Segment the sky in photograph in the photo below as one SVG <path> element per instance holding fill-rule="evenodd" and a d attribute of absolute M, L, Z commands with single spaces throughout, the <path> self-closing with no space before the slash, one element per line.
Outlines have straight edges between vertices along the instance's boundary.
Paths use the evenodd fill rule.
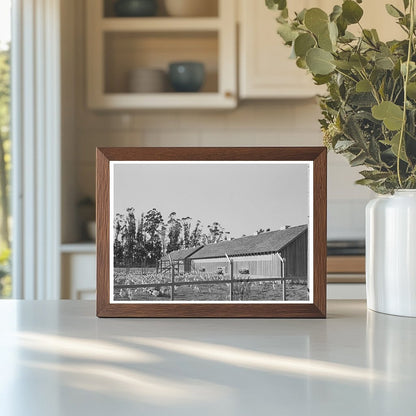
<path fill-rule="evenodd" d="M 124 164 L 116 163 L 114 167 L 114 214 L 125 213 L 127 207 L 135 208 L 137 217 L 154 207 L 161 212 L 165 221 L 171 212 L 176 212 L 178 218 L 191 217 L 194 223 L 197 219 L 201 220 L 204 227 L 217 221 L 235 238 L 245 235 L 255 234 L 259 228 L 275 230 L 285 225 L 294 225 L 307 224 L 309 216 L 309 164 L 303 164 L 149 164 Z"/>

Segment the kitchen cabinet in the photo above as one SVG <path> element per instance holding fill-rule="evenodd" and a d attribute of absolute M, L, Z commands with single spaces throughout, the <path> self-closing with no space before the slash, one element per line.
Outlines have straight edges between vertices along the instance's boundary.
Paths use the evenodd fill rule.
<path fill-rule="evenodd" d="M 277 12 L 268 10 L 265 6 L 263 1 L 239 0 L 239 94 L 241 99 L 284 99 L 312 97 L 325 92 L 324 87 L 315 86 L 310 75 L 304 70 L 297 67 L 294 60 L 289 58 L 292 50 L 284 45 L 277 33 L 277 24 L 275 20 Z M 394 22 L 394 18 L 388 15 L 383 4 L 376 0 L 367 0 L 360 5 L 364 8 L 363 26 L 377 29 L 381 39 L 403 38 L 404 33 Z M 341 4 L 341 1 L 336 2 L 332 0 L 300 0 L 289 4 L 290 11 L 299 11 L 304 8 L 319 7 L 327 12 L 331 11 L 334 4 Z M 403 9 L 402 0 L 395 0 L 391 2 L 401 9 Z M 356 24 L 348 29 L 356 33 L 361 29 Z"/>
<path fill-rule="evenodd" d="M 108 7 L 109 2 L 102 0 L 88 0 L 86 25 L 87 31 L 87 101 L 89 109 L 130 109 L 189 108 L 210 109 L 233 108 L 237 105 L 236 5 L 234 0 L 206 0 L 217 3 L 217 16 L 187 17 L 171 17 L 163 14 L 153 17 L 117 17 L 113 15 L 112 7 Z M 154 93 L 129 93 L 127 78 L 130 71 L 142 68 L 157 69 L 167 71 L 169 63 L 176 61 L 198 61 L 204 64 L 206 72 L 205 82 L 200 92 L 190 93 L 177 93 L 167 87 L 166 92 Z"/>
<path fill-rule="evenodd" d="M 365 283 L 365 256 L 328 256 L 327 263 L 327 272 L 328 276 L 327 279 L 329 283 L 344 283 L 348 282 L 355 283 Z"/>
<path fill-rule="evenodd" d="M 95 244 L 91 243 L 78 243 L 76 244 L 63 244 L 61 247 L 61 265 L 62 269 L 61 296 L 63 299 L 82 300 L 95 300 L 96 284 L 96 265 Z"/>
<path fill-rule="evenodd" d="M 239 91 L 241 99 L 279 99 L 306 98 L 316 96 L 323 89 L 313 84 L 312 77 L 303 70 L 297 67 L 294 60 L 289 58 L 291 51 L 282 41 L 277 34 L 277 24 L 275 20 L 276 12 L 268 10 L 263 1 L 239 0 Z M 296 2 L 296 11 L 304 8 L 317 7 L 325 8 L 325 4 L 328 0 L 301 0 Z"/>

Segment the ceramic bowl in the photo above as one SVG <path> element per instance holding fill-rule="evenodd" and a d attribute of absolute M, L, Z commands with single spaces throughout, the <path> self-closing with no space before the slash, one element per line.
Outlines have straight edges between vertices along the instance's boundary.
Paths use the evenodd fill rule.
<path fill-rule="evenodd" d="M 114 5 L 114 9 L 116 16 L 123 17 L 147 17 L 156 15 L 157 11 L 157 0 L 118 0 Z"/>
<path fill-rule="evenodd" d="M 210 16 L 218 16 L 218 5 L 217 0 L 165 0 L 165 7 L 168 15 L 175 17 L 187 17 Z"/>
<path fill-rule="evenodd" d="M 144 68 L 137 68 L 129 72 L 128 81 L 128 91 L 132 93 L 161 93 L 167 91 L 167 75 L 165 71 L 160 69 Z"/>
<path fill-rule="evenodd" d="M 193 62 L 174 62 L 169 65 L 169 79 L 172 86 L 175 91 L 180 92 L 196 92 L 200 90 L 204 82 L 205 78 L 205 68 L 203 63 L 199 62 Z"/>

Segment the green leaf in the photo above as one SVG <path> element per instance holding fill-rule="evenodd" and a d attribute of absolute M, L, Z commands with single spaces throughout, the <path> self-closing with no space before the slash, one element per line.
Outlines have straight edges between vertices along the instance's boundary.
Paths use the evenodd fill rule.
<path fill-rule="evenodd" d="M 415 100 L 416 100 L 416 82 L 411 82 L 407 84 L 407 94 L 408 98 Z"/>
<path fill-rule="evenodd" d="M 350 70 L 352 67 L 351 63 L 347 61 L 341 60 L 333 60 L 332 63 L 338 68 L 342 70 Z"/>
<path fill-rule="evenodd" d="M 377 103 L 372 93 L 356 93 L 354 92 L 349 95 L 348 99 L 348 103 L 349 105 L 363 108 L 370 108 L 377 104 Z"/>
<path fill-rule="evenodd" d="M 318 37 L 318 43 L 320 48 L 325 50 L 329 52 L 333 52 L 334 50 L 334 45 L 331 39 L 328 27 L 327 28 L 327 29 L 319 34 Z"/>
<path fill-rule="evenodd" d="M 363 92 L 371 92 L 372 88 L 371 87 L 371 83 L 367 80 L 364 79 L 364 80 L 359 81 L 356 85 L 356 91 L 360 93 Z"/>
<path fill-rule="evenodd" d="M 287 1 L 285 0 L 265 0 L 265 3 L 268 8 L 272 10 L 282 10 L 286 8 L 287 6 Z"/>
<path fill-rule="evenodd" d="M 305 58 L 303 57 L 298 57 L 296 61 L 297 68 L 298 67 L 302 69 L 308 69 Z"/>
<path fill-rule="evenodd" d="M 327 15 L 322 9 L 318 8 L 312 8 L 307 10 L 305 15 L 304 22 L 305 25 L 313 34 L 318 35 L 326 30 L 327 30 L 327 25 L 329 20 Z"/>
<path fill-rule="evenodd" d="M 338 5 L 335 5 L 333 8 L 333 10 L 329 17 L 331 22 L 335 22 L 342 14 L 342 7 Z"/>
<path fill-rule="evenodd" d="M 342 43 L 348 43 L 356 39 L 356 36 L 350 32 L 349 31 L 345 31 L 344 35 L 340 37 L 339 37 L 338 41 Z M 337 28 L 339 31 L 339 28 L 337 24 Z"/>
<path fill-rule="evenodd" d="M 329 83 L 331 80 L 331 76 L 327 74 L 328 75 L 323 75 L 315 74 L 313 78 L 315 85 L 323 85 Z"/>
<path fill-rule="evenodd" d="M 362 56 L 358 54 L 355 54 L 351 56 L 349 61 L 351 65 L 355 68 L 359 70 L 362 70 L 368 63 L 368 61 Z"/>
<path fill-rule="evenodd" d="M 397 157 L 399 152 L 400 138 L 400 132 L 399 132 L 395 135 L 394 135 L 391 141 L 384 140 L 380 141 L 385 145 L 390 146 L 391 150 L 396 157 Z M 403 140 L 402 145 L 400 149 L 400 156 L 399 158 L 404 161 L 407 162 L 409 161 L 406 153 L 405 146 L 405 140 Z"/>
<path fill-rule="evenodd" d="M 379 145 L 378 141 L 375 137 L 375 135 L 371 135 L 369 142 L 369 151 L 370 155 L 376 167 L 380 165 L 381 158 L 381 154 Z"/>
<path fill-rule="evenodd" d="M 372 170 L 368 171 L 364 171 L 358 172 L 366 179 L 371 179 L 376 181 L 379 180 L 388 178 L 391 174 L 390 172 L 380 172 L 375 170 Z"/>
<path fill-rule="evenodd" d="M 336 24 L 337 23 L 331 22 L 328 25 L 329 34 L 331 41 L 334 46 L 336 46 L 337 42 L 338 34 L 338 28 Z"/>
<path fill-rule="evenodd" d="M 374 45 L 375 41 L 372 34 L 371 30 L 363 29 L 362 33 L 365 41 L 371 45 Z"/>
<path fill-rule="evenodd" d="M 303 23 L 304 21 L 305 15 L 307 10 L 305 7 L 301 12 L 297 13 L 296 12 L 296 17 L 299 22 Z"/>
<path fill-rule="evenodd" d="M 375 60 L 375 64 L 378 68 L 386 70 L 393 70 L 395 65 L 395 62 L 394 62 L 392 57 L 381 56 L 377 56 Z"/>
<path fill-rule="evenodd" d="M 342 15 L 349 24 L 353 24 L 358 23 L 363 15 L 363 10 L 355 1 L 349 0 L 345 0 L 342 6 L 343 11 Z"/>
<path fill-rule="evenodd" d="M 359 166 L 363 164 L 366 160 L 367 159 L 367 155 L 363 152 L 362 151 L 359 155 L 354 158 L 353 157 L 350 161 L 350 166 L 353 167 Z"/>
<path fill-rule="evenodd" d="M 342 14 L 341 16 L 339 16 L 336 22 L 340 36 L 342 37 L 345 35 L 347 27 L 348 27 L 348 23 Z"/>
<path fill-rule="evenodd" d="M 298 32 L 292 28 L 289 24 L 283 23 L 285 24 L 280 24 L 277 31 L 278 33 L 287 44 L 289 44 L 297 38 L 298 34 Z"/>
<path fill-rule="evenodd" d="M 351 140 L 361 149 L 366 148 L 366 140 L 363 131 L 361 127 L 362 123 L 360 118 L 356 115 L 351 115 L 346 121 L 344 125 L 344 132 L 347 138 Z"/>
<path fill-rule="evenodd" d="M 369 186 L 374 183 L 374 180 L 370 179 L 360 179 L 354 182 L 358 185 Z"/>
<path fill-rule="evenodd" d="M 334 147 L 334 151 L 339 152 L 344 152 L 354 145 L 354 142 L 350 140 L 338 140 L 335 145 Z"/>
<path fill-rule="evenodd" d="M 401 64 L 400 71 L 403 76 L 406 76 L 406 62 L 402 63 Z M 411 73 L 416 70 L 416 65 L 415 63 L 411 61 L 409 65 L 409 73 Z"/>
<path fill-rule="evenodd" d="M 400 130 L 402 125 L 403 111 L 400 106 L 397 105 L 390 101 L 384 101 L 379 104 L 372 107 L 372 114 L 375 119 L 383 121 L 387 129 L 394 131 Z"/>
<path fill-rule="evenodd" d="M 305 57 L 307 52 L 316 45 L 316 42 L 314 38 L 311 34 L 307 33 L 301 33 L 296 39 L 294 43 L 294 48 L 296 55 L 296 56 L 304 58 Z"/>
<path fill-rule="evenodd" d="M 376 42 L 379 42 L 380 41 L 377 30 L 375 29 L 371 29 L 371 31 L 373 38 Z"/>
<path fill-rule="evenodd" d="M 386 4 L 385 7 L 388 13 L 392 16 L 397 18 L 405 16 L 404 15 L 401 11 L 391 4 Z"/>
<path fill-rule="evenodd" d="M 310 71 L 315 75 L 316 74 L 322 75 L 326 75 L 334 71 L 335 65 L 332 63 L 333 59 L 333 55 L 329 52 L 319 48 L 313 48 L 308 51 L 306 55 L 306 62 Z"/>

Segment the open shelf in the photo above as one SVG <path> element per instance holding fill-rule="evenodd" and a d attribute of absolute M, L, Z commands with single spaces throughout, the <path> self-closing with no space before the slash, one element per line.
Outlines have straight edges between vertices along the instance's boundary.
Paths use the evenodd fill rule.
<path fill-rule="evenodd" d="M 119 32 L 124 31 L 150 32 L 183 31 L 192 31 L 196 32 L 201 31 L 209 31 L 218 30 L 220 27 L 220 20 L 214 17 L 182 18 L 165 17 L 145 18 L 116 18 L 110 18 L 102 19 L 101 24 L 102 30 L 108 32 L 115 31 Z"/>
<path fill-rule="evenodd" d="M 124 94 L 106 94 L 101 97 L 100 102 L 95 108 L 108 109 L 114 108 L 121 109 L 202 109 L 235 108 L 235 103 L 232 96 L 228 97 L 226 96 L 222 97 L 215 93 L 181 93 L 137 94 L 126 93 Z"/>
<path fill-rule="evenodd" d="M 219 17 L 219 0 L 204 0 L 204 12 L 194 17 L 186 17 L 186 19 L 193 19 L 196 17 Z M 116 17 L 115 10 L 115 4 L 117 0 L 98 0 L 102 2 L 103 7 L 103 11 L 102 16 L 105 18 L 109 18 Z M 153 19 L 159 17 L 175 18 L 169 15 L 165 2 L 170 0 L 157 0 L 157 12 L 155 17 L 141 17 L 140 20 L 147 19 Z M 130 17 L 120 17 L 120 19 L 126 20 L 135 19 Z"/>
<path fill-rule="evenodd" d="M 228 0 L 211 0 L 216 6 L 215 16 L 191 17 L 169 17 L 161 6 L 157 17 L 114 17 L 113 0 L 90 0 L 86 3 L 87 11 L 87 79 L 88 107 L 96 110 L 127 109 L 167 109 L 171 108 L 196 109 L 226 109 L 235 108 L 237 104 L 236 47 L 236 14 L 235 3 Z M 160 88 L 161 92 L 151 93 L 141 93 L 131 92 L 129 85 L 129 73 L 143 68 L 161 70 L 168 74 L 169 63 L 191 61 L 203 63 L 205 70 L 205 81 L 200 91 L 189 93 L 176 93 L 168 82 L 166 87 Z M 151 90 L 145 87 L 142 91 Z"/>
<path fill-rule="evenodd" d="M 91 242 L 87 241 L 88 242 L 66 243 L 62 243 L 60 249 L 61 253 L 70 254 L 83 253 L 88 254 L 92 254 L 96 253 L 96 246 L 95 242 Z"/>
<path fill-rule="evenodd" d="M 105 34 L 104 46 L 105 62 L 105 83 L 104 90 L 105 94 L 130 94 L 128 87 L 129 71 L 140 68 L 162 69 L 167 74 L 170 63 L 180 61 L 196 61 L 204 63 L 206 76 L 201 91 L 196 93 L 182 93 L 176 96 L 175 100 L 183 98 L 190 94 L 194 95 L 204 93 L 218 93 L 218 41 L 216 32 L 193 33 L 183 32 L 144 33 L 128 32 L 114 32 Z M 170 94 L 174 93 L 173 89 L 167 84 L 166 91 L 155 94 Z"/>

